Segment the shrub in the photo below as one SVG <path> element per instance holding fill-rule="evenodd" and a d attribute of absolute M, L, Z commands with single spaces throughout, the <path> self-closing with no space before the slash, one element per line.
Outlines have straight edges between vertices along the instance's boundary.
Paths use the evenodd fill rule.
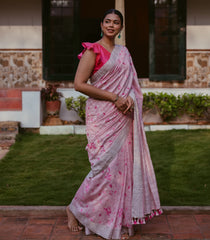
<path fill-rule="evenodd" d="M 184 93 L 186 94 L 176 96 L 172 94 L 162 93 L 154 93 L 150 92 L 144 95 L 143 110 L 153 109 L 156 107 L 158 110 L 163 120 L 166 121 L 173 119 L 178 116 L 179 116 L 184 113 L 196 118 L 203 117 L 206 112 L 207 112 L 209 107 L 210 107 L 210 96 L 206 95 L 198 94 L 200 95 Z"/>
<path fill-rule="evenodd" d="M 159 93 L 148 92 L 143 94 L 144 98 L 143 105 L 143 111 L 148 111 L 146 110 L 157 108 L 161 116 L 164 121 L 168 121 L 173 119 L 185 113 L 193 117 L 198 118 L 203 117 L 208 110 L 210 106 L 210 96 L 206 95 L 198 94 L 200 95 L 184 93 L 186 94 L 176 96 L 172 94 L 164 93 L 163 92 Z M 80 96 L 76 98 L 71 97 L 66 99 L 67 109 L 71 110 L 75 110 L 81 118 L 85 121 L 85 107 L 87 98 L 83 96 Z"/>
<path fill-rule="evenodd" d="M 41 91 L 41 95 L 42 99 L 45 99 L 47 101 L 55 101 L 61 99 L 59 98 L 63 96 L 63 94 L 62 93 L 57 91 L 57 89 L 59 86 L 59 84 L 47 84 L 49 85 L 45 88 L 42 88 Z"/>
<path fill-rule="evenodd" d="M 66 97 L 65 102 L 68 110 L 72 110 L 76 111 L 80 118 L 85 122 L 85 110 L 87 97 L 82 96 L 78 96 L 80 97 L 74 98 L 73 97 L 67 98 Z"/>
<path fill-rule="evenodd" d="M 177 101 L 176 96 L 172 94 L 162 93 L 154 93 L 151 92 L 143 94 L 144 96 L 143 107 L 143 111 L 145 111 L 151 109 L 157 108 L 160 114 L 160 115 L 163 119 L 164 120 L 168 120 L 174 118 L 178 115 L 178 105 Z"/>
<path fill-rule="evenodd" d="M 210 106 L 210 96 L 206 95 L 187 94 L 186 95 L 185 93 L 182 97 L 182 100 L 183 112 L 185 112 L 191 116 L 196 117 L 202 117 L 206 111 L 207 111 Z"/>

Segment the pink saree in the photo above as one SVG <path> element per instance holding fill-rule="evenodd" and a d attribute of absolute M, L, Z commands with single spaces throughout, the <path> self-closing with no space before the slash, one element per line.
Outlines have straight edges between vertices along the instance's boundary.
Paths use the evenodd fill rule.
<path fill-rule="evenodd" d="M 142 224 L 154 216 L 162 213 L 156 181 L 155 175 L 146 139 L 142 118 L 142 106 L 143 98 L 141 90 L 138 83 L 137 75 L 127 48 L 116 44 L 108 61 L 96 72 L 91 76 L 91 84 L 98 88 L 113 92 L 123 97 L 131 96 L 135 101 L 134 113 L 130 113 L 126 115 L 119 112 L 113 103 L 108 101 L 102 101 L 90 98 L 86 102 L 86 129 L 88 141 L 87 148 L 91 170 L 80 187 L 70 205 L 70 209 L 78 220 L 85 226 L 86 234 L 94 233 L 99 235 L 106 239 L 120 239 L 122 233 L 127 230 L 131 236 L 133 224 Z"/>

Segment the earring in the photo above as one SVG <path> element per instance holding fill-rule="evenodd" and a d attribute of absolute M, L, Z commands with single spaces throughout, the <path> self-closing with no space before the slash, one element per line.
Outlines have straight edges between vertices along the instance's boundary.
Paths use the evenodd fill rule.
<path fill-rule="evenodd" d="M 103 37 L 103 32 L 102 30 L 100 36 Z"/>
<path fill-rule="evenodd" d="M 118 37 L 120 40 L 121 37 L 121 33 L 119 33 Z"/>

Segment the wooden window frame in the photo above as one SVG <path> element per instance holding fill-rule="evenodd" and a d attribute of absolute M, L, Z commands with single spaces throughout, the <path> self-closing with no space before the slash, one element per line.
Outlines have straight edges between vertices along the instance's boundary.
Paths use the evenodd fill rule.
<path fill-rule="evenodd" d="M 50 20 L 49 22 L 50 16 L 50 0 L 42 0 L 42 42 L 43 56 L 42 55 L 43 62 L 43 68 L 42 66 L 43 74 L 43 79 L 49 81 L 73 81 L 77 65 L 78 65 L 78 60 L 77 56 L 80 49 L 79 42 L 79 0 L 74 0 L 74 41 L 72 45 L 73 47 L 73 53 L 74 57 L 73 66 L 74 70 L 71 73 L 65 74 L 60 73 L 50 74 L 49 67 L 50 69 L 50 60 L 49 62 L 50 56 L 49 40 L 50 36 L 49 32 L 50 30 Z"/>
<path fill-rule="evenodd" d="M 180 28 L 179 37 L 180 41 L 179 46 L 179 73 L 177 74 L 156 74 L 155 71 L 155 25 L 154 23 L 155 19 L 154 8 L 155 10 L 154 4 L 154 0 L 149 0 L 150 7 L 149 24 L 149 75 L 149 79 L 153 81 L 176 81 L 176 80 L 180 81 L 184 81 L 186 78 L 186 0 L 178 0 L 178 11 L 182 11 L 180 13 L 181 17 L 179 17 L 179 30 Z"/>

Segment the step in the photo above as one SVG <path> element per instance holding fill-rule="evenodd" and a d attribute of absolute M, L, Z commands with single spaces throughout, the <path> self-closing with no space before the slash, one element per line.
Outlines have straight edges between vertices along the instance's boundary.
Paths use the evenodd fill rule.
<path fill-rule="evenodd" d="M 0 122 L 0 149 L 7 149 L 12 145 L 15 143 L 16 136 L 19 132 L 19 122 L 7 121 L 2 121 L 4 122 Z"/>
<path fill-rule="evenodd" d="M 0 134 L 7 134 L 9 135 L 14 134 L 18 134 L 19 132 L 19 125 L 20 123 L 16 121 L 0 121 Z"/>
<path fill-rule="evenodd" d="M 8 140 L 0 141 L 0 150 L 3 150 L 8 149 L 15 143 L 15 139 L 11 140 Z"/>
<path fill-rule="evenodd" d="M 17 134 L 7 134 L 3 133 L 3 135 L 1 132 L 0 137 L 0 142 L 3 141 L 11 141 L 15 139 L 16 135 Z"/>

